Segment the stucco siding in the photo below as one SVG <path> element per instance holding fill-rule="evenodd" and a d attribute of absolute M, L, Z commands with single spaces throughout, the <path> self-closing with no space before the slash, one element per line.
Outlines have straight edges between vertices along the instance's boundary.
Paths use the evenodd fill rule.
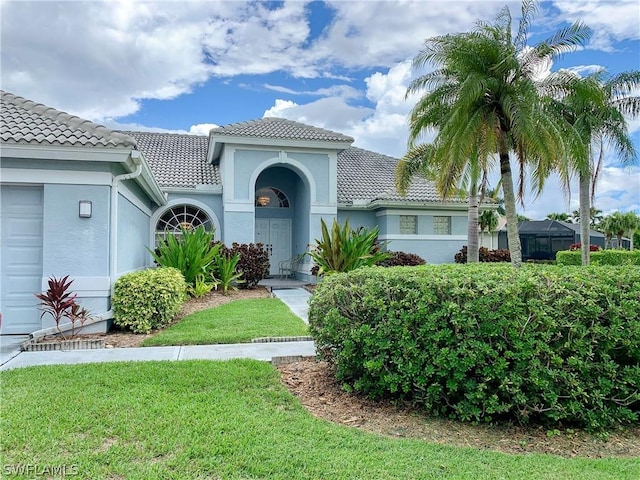
<path fill-rule="evenodd" d="M 295 160 L 301 163 L 310 173 L 316 185 L 316 195 L 315 202 L 323 204 L 328 203 L 335 203 L 336 199 L 331 197 L 331 183 L 335 184 L 336 180 L 330 176 L 330 162 L 328 154 L 314 153 L 306 153 L 287 151 L 286 154 L 287 158 Z"/>
<path fill-rule="evenodd" d="M 348 218 L 351 227 L 355 229 L 361 226 L 368 229 L 371 229 L 378 225 L 374 210 L 338 210 L 337 218 L 339 223 L 343 225 Z"/>
<path fill-rule="evenodd" d="M 391 240 L 386 250 L 395 251 L 399 251 L 416 254 L 422 257 L 426 262 L 430 264 L 453 263 L 455 254 L 466 244 L 466 240 L 443 238 L 442 240 L 422 239 L 406 239 L 408 240 L 396 239 Z"/>
<path fill-rule="evenodd" d="M 110 188 L 106 186 L 66 185 L 50 185 L 44 185 L 44 240 L 43 269 L 44 275 L 99 276 L 108 276 L 109 240 L 109 214 Z M 79 218 L 79 200 L 90 200 L 92 204 L 92 218 Z"/>
<path fill-rule="evenodd" d="M 141 210 L 129 200 L 120 194 L 118 200 L 118 206 L 117 231 L 118 235 L 117 244 L 117 275 L 142 268 L 150 265 L 149 254 L 146 248 L 149 244 L 149 240 L 150 216 Z"/>

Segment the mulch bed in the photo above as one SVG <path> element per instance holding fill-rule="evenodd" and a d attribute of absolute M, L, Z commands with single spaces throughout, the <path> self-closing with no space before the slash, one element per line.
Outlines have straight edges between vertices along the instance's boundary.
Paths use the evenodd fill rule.
<path fill-rule="evenodd" d="M 435 443 L 493 450 L 511 454 L 544 453 L 567 457 L 601 458 L 606 457 L 640 457 L 640 427 L 609 434 L 606 440 L 579 430 L 548 431 L 540 427 L 536 428 L 507 425 L 478 425 L 429 417 L 422 412 L 406 405 L 397 405 L 389 401 L 375 401 L 360 395 L 350 394 L 341 389 L 327 363 L 307 360 L 278 366 L 283 384 L 298 398 L 304 407 L 317 417 L 336 423 L 395 438 L 413 438 Z"/>

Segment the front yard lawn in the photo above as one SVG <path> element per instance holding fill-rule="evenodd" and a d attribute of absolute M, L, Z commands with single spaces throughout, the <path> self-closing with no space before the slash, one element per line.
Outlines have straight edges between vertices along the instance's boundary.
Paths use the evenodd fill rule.
<path fill-rule="evenodd" d="M 539 479 L 636 479 L 640 464 L 638 458 L 569 459 L 548 455 L 509 455 L 486 450 L 448 446 L 425 441 L 383 437 L 315 418 L 280 384 L 278 372 L 268 363 L 245 360 L 225 362 L 197 361 L 122 363 L 36 367 L 0 372 L 2 387 L 0 394 L 3 476 L 10 477 L 19 465 L 64 466 L 77 472 L 77 478 L 176 479 L 210 478 L 319 479 L 491 479 L 496 478 Z M 16 478 L 34 478 L 31 473 Z"/>
<path fill-rule="evenodd" d="M 265 337 L 296 336 L 308 335 L 307 325 L 298 317 L 279 299 L 271 298 L 238 300 L 213 308 L 197 312 L 187 316 L 174 325 L 147 339 L 143 342 L 143 346 L 186 345 L 197 345 L 250 342 L 252 338 Z"/>

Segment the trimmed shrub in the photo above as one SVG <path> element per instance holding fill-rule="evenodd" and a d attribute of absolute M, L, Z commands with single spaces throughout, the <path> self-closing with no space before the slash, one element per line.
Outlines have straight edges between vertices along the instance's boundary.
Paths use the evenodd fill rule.
<path fill-rule="evenodd" d="M 409 401 L 435 415 L 467 421 L 516 421 L 524 424 L 531 423 L 572 425 L 595 430 L 638 421 L 640 410 L 640 321 L 640 267 L 575 268 L 527 265 L 517 270 L 508 265 L 454 265 L 423 266 L 398 269 L 367 268 L 327 277 L 316 289 L 310 303 L 310 329 L 320 355 L 334 365 L 337 377 L 345 386 L 374 398 L 388 397 Z"/>
<path fill-rule="evenodd" d="M 485 247 L 479 247 L 479 262 L 509 262 L 511 261 L 509 249 L 500 249 L 490 250 Z M 455 263 L 467 263 L 467 247 L 465 244 L 459 252 L 455 254 L 454 259 Z"/>
<path fill-rule="evenodd" d="M 610 249 L 597 251 L 590 254 L 590 264 L 595 265 L 621 266 L 626 265 L 633 265 L 640 266 L 640 250 L 629 251 L 625 250 Z M 556 255 L 556 261 L 558 265 L 571 266 L 577 266 L 581 265 L 581 251 L 559 251 Z"/>
<path fill-rule="evenodd" d="M 114 311 L 114 324 L 126 328 L 136 333 L 148 333 L 152 330 L 164 326 L 173 319 L 180 310 L 186 298 L 186 290 L 187 286 L 181 271 L 171 267 L 159 267 L 133 272 L 123 275 L 116 281 L 112 301 L 112 307 Z"/>
<path fill-rule="evenodd" d="M 387 252 L 392 256 L 385 260 L 381 261 L 376 264 L 379 266 L 385 267 L 404 266 L 414 266 L 423 265 L 427 263 L 423 258 L 418 255 L 404 252 Z"/>
<path fill-rule="evenodd" d="M 581 250 L 581 243 L 574 243 L 569 246 L 569 250 L 572 251 Z M 592 244 L 589 245 L 590 252 L 596 252 L 601 250 L 600 246 Z"/>
<path fill-rule="evenodd" d="M 264 249 L 264 247 L 262 243 L 240 244 L 234 242 L 231 248 L 225 247 L 222 249 L 221 253 L 231 258 L 239 253 L 239 260 L 236 266 L 237 272 L 242 274 L 243 283 L 238 284 L 238 288 L 254 288 L 260 281 L 268 276 L 270 265 L 268 253 Z"/>

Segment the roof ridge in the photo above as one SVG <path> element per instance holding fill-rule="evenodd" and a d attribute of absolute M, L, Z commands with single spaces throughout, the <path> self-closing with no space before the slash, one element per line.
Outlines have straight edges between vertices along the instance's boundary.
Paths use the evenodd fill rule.
<path fill-rule="evenodd" d="M 208 135 L 172 132 L 152 131 L 126 130 L 117 130 L 115 131 L 123 134 L 146 135 L 153 135 L 176 136 L 190 138 L 208 138 Z"/>
<path fill-rule="evenodd" d="M 3 103 L 10 103 L 59 124 L 65 125 L 105 139 L 108 143 L 117 144 L 116 140 L 133 147 L 137 146 L 135 139 L 131 137 L 96 123 L 68 113 L 25 98 L 0 89 Z"/>

